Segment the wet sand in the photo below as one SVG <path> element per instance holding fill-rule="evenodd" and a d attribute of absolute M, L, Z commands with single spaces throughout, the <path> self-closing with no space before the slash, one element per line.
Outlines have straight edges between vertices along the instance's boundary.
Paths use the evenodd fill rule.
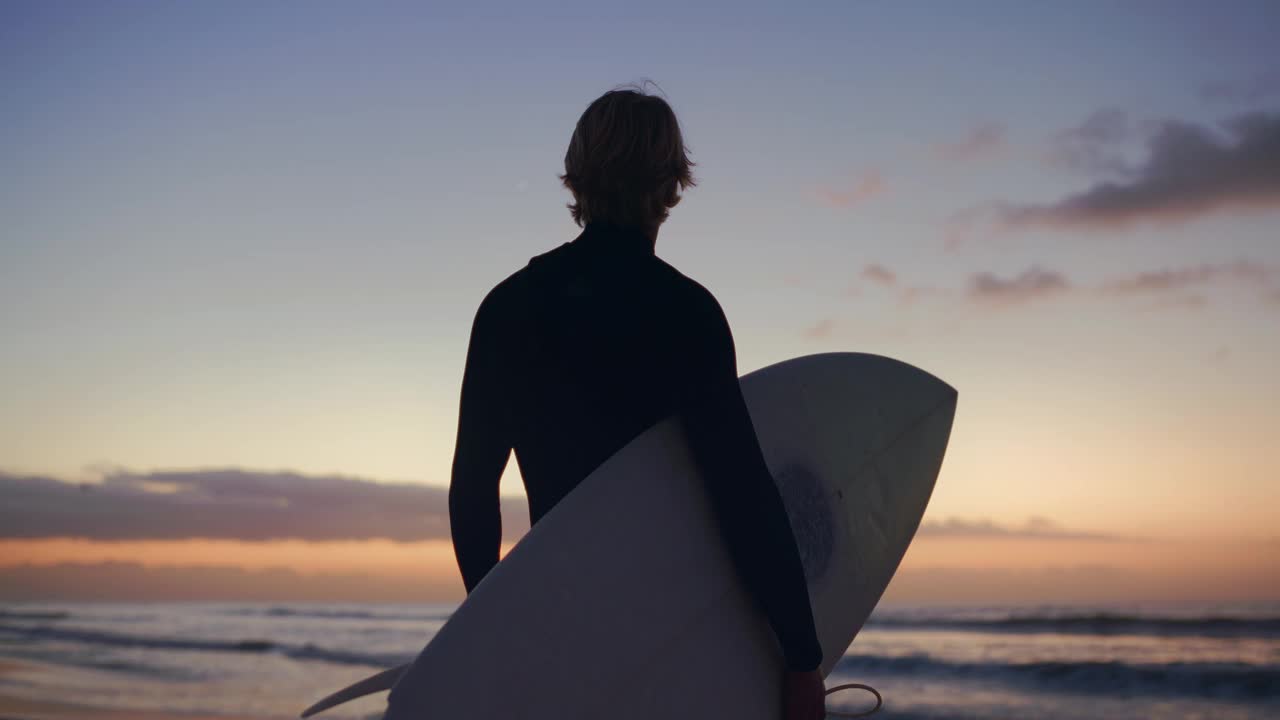
<path fill-rule="evenodd" d="M 271 718 L 261 718 L 249 716 L 235 716 L 102 708 L 43 700 L 31 700 L 0 692 L 0 720 L 276 720 Z M 40 666 L 6 658 L 0 658 L 0 677 L 19 671 L 42 670 Z"/>

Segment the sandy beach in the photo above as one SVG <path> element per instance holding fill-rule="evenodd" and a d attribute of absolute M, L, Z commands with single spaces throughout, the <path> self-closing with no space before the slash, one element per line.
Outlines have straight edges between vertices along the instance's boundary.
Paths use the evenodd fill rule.
<path fill-rule="evenodd" d="M 0 692 L 0 720 L 279 720 L 260 716 L 234 716 L 127 709 L 103 708 L 44 700 L 36 700 L 19 697 L 7 692 Z M 39 664 L 8 658 L 0 658 L 0 682 L 7 676 L 19 673 L 46 672 L 50 669 Z"/>

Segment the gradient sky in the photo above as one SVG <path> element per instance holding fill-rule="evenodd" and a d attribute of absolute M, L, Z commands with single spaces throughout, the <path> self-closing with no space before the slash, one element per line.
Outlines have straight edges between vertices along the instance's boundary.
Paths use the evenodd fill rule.
<path fill-rule="evenodd" d="M 0 501 L 20 477 L 85 481 L 237 467 L 253 478 L 280 471 L 442 487 L 448 479 L 465 342 L 475 307 L 490 287 L 533 256 L 577 235 L 556 177 L 574 124 L 591 99 L 622 82 L 654 79 L 679 115 L 698 179 L 659 234 L 658 254 L 715 292 L 734 327 L 742 373 L 797 355 L 846 349 L 893 356 L 939 375 L 961 391 L 951 447 L 921 536 L 904 569 L 986 572 L 1165 568 L 1146 593 L 1179 598 L 1213 578 L 1245 588 L 1240 598 L 1279 597 L 1280 512 L 1280 104 L 1280 5 L 1268 1 L 1216 3 L 719 3 L 650 5 L 463 3 L 449 10 L 422 3 L 5 3 L 0 10 L 0 421 Z M 161 565 L 225 564 L 355 572 L 336 556 L 405 569 L 430 545 L 432 578 L 454 571 L 435 534 L 400 542 L 363 537 L 283 541 L 103 536 L 71 528 L 0 539 L 0 566 L 129 560 Z M 519 495 L 519 477 L 509 471 L 503 492 Z"/>

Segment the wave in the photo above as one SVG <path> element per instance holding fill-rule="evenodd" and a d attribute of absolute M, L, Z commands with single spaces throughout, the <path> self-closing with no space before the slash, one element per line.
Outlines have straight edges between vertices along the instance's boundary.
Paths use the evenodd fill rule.
<path fill-rule="evenodd" d="M 1198 636 L 1222 638 L 1280 638 L 1280 617 L 1244 618 L 1220 616 L 1186 617 L 1161 617 L 1099 613 L 1093 614 L 1050 616 L 1029 615 L 987 619 L 949 618 L 872 617 L 866 625 L 867 629 L 896 630 L 955 630 L 985 632 L 1110 635 L 1175 636 Z"/>
<path fill-rule="evenodd" d="M 337 620 L 402 621 L 422 621 L 427 622 L 446 621 L 452 613 L 391 613 L 357 610 L 302 608 L 276 606 L 267 608 L 243 608 L 230 611 L 228 614 L 241 616 L 285 618 L 299 618 Z"/>
<path fill-rule="evenodd" d="M 42 664 L 67 665 L 139 675 L 152 679 L 187 681 L 197 681 L 203 679 L 199 673 L 189 668 L 169 664 L 142 662 L 137 660 L 97 656 L 85 653 L 76 653 L 69 656 L 65 653 L 60 653 L 50 648 L 26 646 L 22 647 L 4 647 L 4 654 L 8 657 L 34 661 Z"/>
<path fill-rule="evenodd" d="M 71 614 L 66 611 L 16 611 L 0 610 L 0 620 L 48 621 L 52 621 L 61 620 L 69 618 Z"/>
<path fill-rule="evenodd" d="M 311 643 L 291 644 L 262 639 L 247 639 L 224 641 L 194 638 L 133 635 L 76 628 L 42 626 L 30 627 L 0 625 L 0 635 L 6 634 L 41 640 L 57 640 L 90 645 L 161 650 L 200 652 L 220 652 L 253 654 L 274 653 L 300 660 L 316 660 L 340 664 L 387 667 L 412 660 L 412 655 L 385 653 L 364 653 L 324 648 Z"/>
<path fill-rule="evenodd" d="M 1280 664 L 1261 665 L 1235 662 L 1175 662 L 1160 664 L 1134 664 L 1115 661 L 1001 663 L 947 661 L 922 654 L 902 656 L 852 655 L 842 658 L 836 671 L 856 677 L 888 676 L 917 679 L 926 677 L 946 681 L 1010 684 L 1045 691 L 1130 696 L 1165 696 L 1249 700 L 1280 699 Z M 76 644 L 177 651 L 257 654 L 272 653 L 298 660 L 384 668 L 412 660 L 412 656 L 399 653 L 371 653 L 324 647 L 312 643 L 294 644 L 254 638 L 224 641 L 184 637 L 145 636 L 69 627 L 64 625 L 22 626 L 0 624 L 0 635 L 42 641 L 62 641 Z"/>
<path fill-rule="evenodd" d="M 1280 698 L 1280 666 L 1222 662 L 1174 662 L 1162 664 L 1132 664 L 1115 661 L 1004 663 L 944 661 L 923 655 L 901 656 L 849 655 L 837 664 L 837 671 L 858 676 L 885 675 L 973 682 L 982 681 L 1028 686 L 1043 691 L 1131 696 L 1172 696 L 1219 699 L 1260 700 Z"/>

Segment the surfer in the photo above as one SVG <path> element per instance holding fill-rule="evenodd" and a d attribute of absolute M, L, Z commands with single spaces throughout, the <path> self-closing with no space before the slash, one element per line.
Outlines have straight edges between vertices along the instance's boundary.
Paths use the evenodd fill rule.
<path fill-rule="evenodd" d="M 824 717 L 822 659 L 801 562 L 781 497 L 767 467 L 739 387 L 734 341 L 722 308 L 708 290 L 656 256 L 657 231 L 686 188 L 696 184 L 676 116 L 666 101 L 637 86 L 623 86 L 598 97 L 582 114 L 571 137 L 560 179 L 574 198 L 568 209 L 582 231 L 576 238 L 534 258 L 487 293 L 475 314 L 466 358 L 449 498 L 453 543 L 468 594 L 498 562 L 501 537 L 498 483 L 513 450 L 523 479 L 534 524 L 608 457 L 666 416 L 679 414 L 730 554 L 744 584 L 768 619 L 784 655 L 782 716 L 787 720 L 813 720 Z"/>

